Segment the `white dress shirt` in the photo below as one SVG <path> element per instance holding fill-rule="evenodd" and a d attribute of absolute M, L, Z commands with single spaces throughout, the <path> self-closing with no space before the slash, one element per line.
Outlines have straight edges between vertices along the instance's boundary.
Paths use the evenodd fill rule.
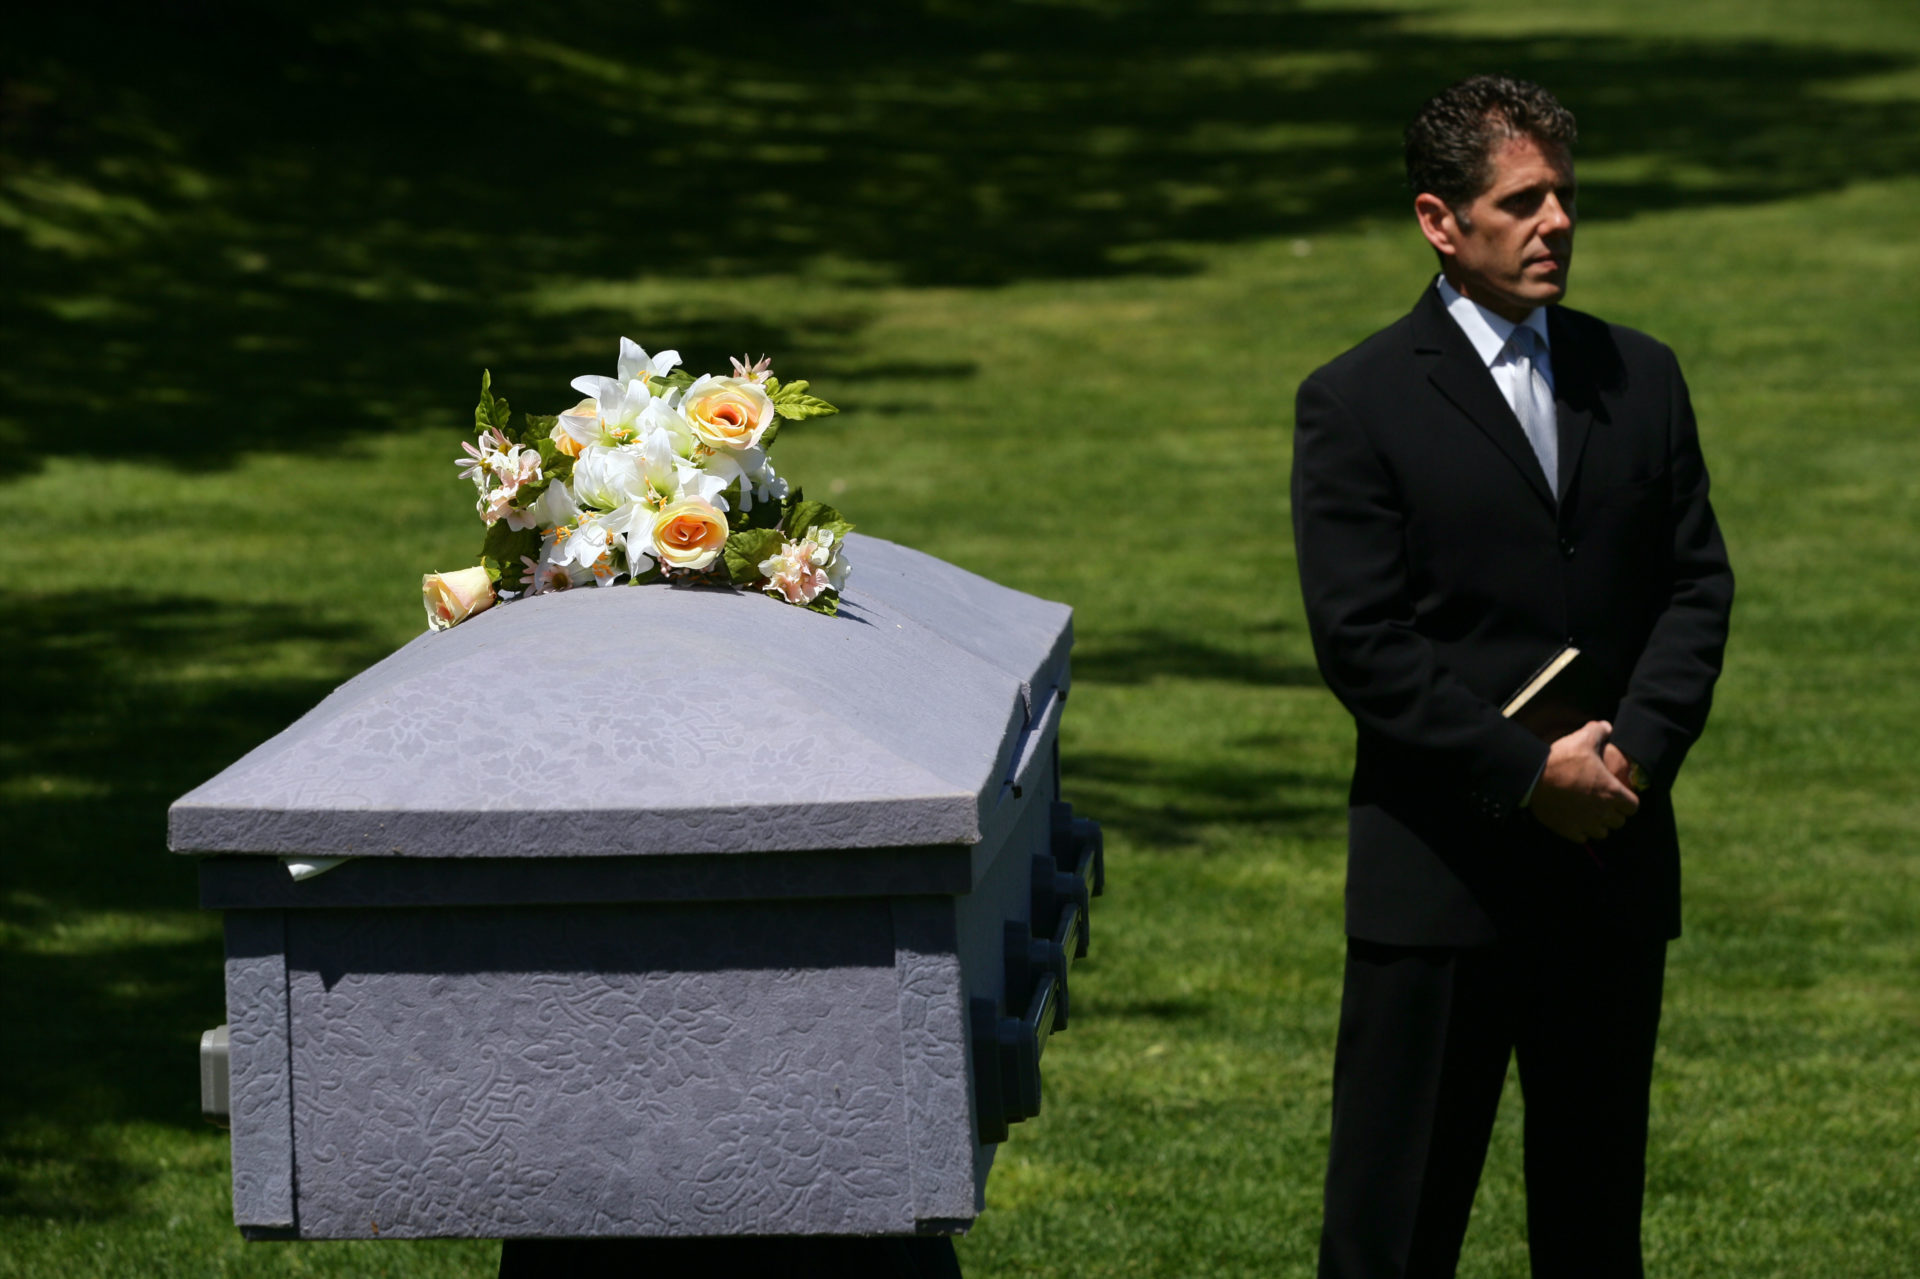
<path fill-rule="evenodd" d="M 1460 294 L 1441 276 L 1436 285 L 1449 315 L 1461 329 L 1491 373 L 1508 405 L 1519 415 L 1519 397 L 1522 393 L 1519 370 L 1514 361 L 1509 343 L 1516 324 Z M 1537 363 L 1550 391 L 1555 388 L 1545 307 L 1536 307 L 1521 323 L 1537 333 L 1541 354 Z"/>

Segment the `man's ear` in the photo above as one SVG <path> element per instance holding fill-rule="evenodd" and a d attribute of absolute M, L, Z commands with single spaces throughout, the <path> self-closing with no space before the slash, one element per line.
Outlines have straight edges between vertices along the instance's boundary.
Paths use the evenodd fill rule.
<path fill-rule="evenodd" d="M 1442 199 L 1429 193 L 1416 194 L 1414 205 L 1417 220 L 1423 234 L 1436 251 L 1444 257 L 1451 257 L 1456 253 L 1460 227 L 1452 211 Z"/>

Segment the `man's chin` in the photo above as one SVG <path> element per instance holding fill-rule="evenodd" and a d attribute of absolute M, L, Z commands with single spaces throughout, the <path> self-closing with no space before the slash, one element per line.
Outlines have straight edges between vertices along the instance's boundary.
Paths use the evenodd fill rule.
<path fill-rule="evenodd" d="M 1562 301 L 1567 291 L 1564 275 L 1558 278 L 1537 282 L 1528 292 L 1531 306 L 1544 306 L 1555 305 Z"/>

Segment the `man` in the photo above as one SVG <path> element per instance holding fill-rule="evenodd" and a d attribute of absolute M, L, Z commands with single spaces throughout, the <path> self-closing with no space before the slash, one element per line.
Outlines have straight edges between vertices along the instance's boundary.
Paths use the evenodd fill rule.
<path fill-rule="evenodd" d="M 1320 1268 L 1323 1277 L 1453 1274 L 1510 1054 L 1517 1054 L 1523 1092 L 1529 1247 L 1535 1276 L 1638 1276 L 1648 1095 L 1667 941 L 1679 934 L 1679 859 L 1669 788 L 1706 718 L 1725 640 L 1733 589 L 1685 385 L 1671 351 L 1644 335 L 1563 308 L 1575 225 L 1574 118 L 1544 89 L 1499 77 L 1474 77 L 1434 97 L 1407 129 L 1406 156 L 1417 221 L 1442 266 L 1409 315 L 1311 375 L 1298 391 L 1292 510 L 1306 612 L 1323 676 L 1357 721 L 1346 900 L 1347 946 Z M 1575 646 L 1605 692 L 1578 731 L 1545 742 L 1501 714 L 1501 705 L 1564 645 Z"/>

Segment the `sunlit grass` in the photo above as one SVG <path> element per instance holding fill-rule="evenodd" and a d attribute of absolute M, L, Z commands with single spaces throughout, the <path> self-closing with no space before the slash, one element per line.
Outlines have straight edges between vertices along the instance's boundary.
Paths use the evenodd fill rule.
<path fill-rule="evenodd" d="M 873 532 L 1074 606 L 1078 648 L 1063 750 L 1068 798 L 1107 825 L 1110 874 L 1068 1030 L 1048 1049 L 1046 1111 L 1004 1147 L 963 1261 L 970 1276 L 1310 1274 L 1339 983 L 1344 791 L 1352 729 L 1314 675 L 1295 585 L 1285 491 L 1293 388 L 1311 368 L 1406 310 L 1431 263 L 1384 193 L 1293 180 L 1288 167 L 1390 139 L 1387 105 L 1365 100 L 1314 121 L 1081 120 L 1063 131 L 1150 183 L 1165 153 L 1210 155 L 1183 214 L 1154 220 L 1125 198 L 1099 216 L 1144 219 L 1090 256 L 1128 270 L 1044 273 L 1003 223 L 914 260 L 870 218 L 805 211 L 804 234 L 846 234 L 779 267 L 733 258 L 709 275 L 541 247 L 515 219 L 446 228 L 250 222 L 231 193 L 261 176 L 158 166 L 146 199 L 129 194 L 125 173 L 34 172 L 0 191 L 0 227 L 66 274 L 118 262 L 35 313 L 41 341 L 119 370 L 98 384 L 20 354 L 0 376 L 0 426 L 47 445 L 4 484 L 13 535 L 0 540 L 0 634 L 18 659 L 0 765 L 9 839 L 1 912 L 0 1275 L 490 1274 L 491 1244 L 243 1245 L 230 1225 L 225 1138 L 195 1116 L 194 1040 L 221 1019 L 219 920 L 195 909 L 191 867 L 164 852 L 164 806 L 422 628 L 418 574 L 473 562 L 480 529 L 452 466 L 482 364 L 521 410 L 564 408 L 567 376 L 608 369 L 620 333 L 712 360 L 751 345 L 847 409 L 782 438 L 780 468 Z M 1699 201 L 1675 173 L 1717 161 L 1710 147 L 1664 151 L 1654 128 L 1589 173 L 1573 303 L 1672 342 L 1689 372 L 1741 589 L 1715 720 L 1681 780 L 1688 934 L 1673 950 L 1655 1102 L 1647 1239 L 1653 1272 L 1672 1276 L 1894 1276 L 1920 1256 L 1920 804 L 1909 776 L 1920 690 L 1913 547 L 1920 542 L 1920 182 L 1876 170 L 1844 182 L 1810 159 L 1757 200 Z M 1919 33 L 1907 6 L 1616 3 L 1528 10 L 1422 5 L 1413 24 L 1341 22 L 1323 48 L 1190 48 L 1169 83 L 1268 87 L 1304 113 L 1322 76 L 1442 74 L 1426 48 L 1580 65 L 1547 38 L 1561 25 L 1619 38 L 1618 57 L 1676 38 L 1822 79 L 1821 95 L 1908 107 Z M 1461 1274 L 1485 1279 L 1525 1272 L 1516 1096 L 1503 1111 Z M 460 47 L 619 89 L 636 66 L 475 24 Z M 530 255 L 483 321 L 455 305 L 461 258 L 505 244 Z M 177 274 L 150 257 L 163 224 L 231 228 L 220 254 Z M 157 455 L 142 425 L 193 420 L 220 444 Z M 1197 217 L 1224 190 L 1276 220 L 1257 234 Z M 232 295 L 190 311 L 218 346 L 169 308 L 207 273 Z M 1908 141 L 1834 135 L 1833 147 L 1897 158 Z M 1014 264 L 992 288 L 959 282 L 998 252 Z M 887 86 L 853 95 L 871 120 Z M 899 164 L 973 163 L 931 151 Z M 68 396 L 88 434 L 52 412 Z"/>
<path fill-rule="evenodd" d="M 1078 676 L 1064 741 L 1069 796 L 1108 824 L 1112 882 L 1075 995 L 1082 1014 L 1049 1054 L 1047 1113 L 1008 1145 L 964 1261 L 974 1275 L 1055 1273 L 1055 1249 L 1072 1246 L 1083 1274 L 1301 1274 L 1311 1255 L 1339 956 L 1340 808 L 1349 728 L 1314 679 L 1294 593 L 1284 490 L 1290 388 L 1311 365 L 1404 304 L 1425 266 L 1391 228 L 1360 227 L 1297 252 L 1287 242 L 1200 254 L 1195 276 L 1001 289 L 864 292 L 866 376 L 820 386 L 850 411 L 781 443 L 787 473 L 830 485 L 863 526 L 1077 606 Z M 1920 817 L 1904 779 L 1915 605 L 1896 588 L 1913 530 L 1913 400 L 1823 401 L 1805 382 L 1844 349 L 1860 382 L 1885 389 L 1913 376 L 1899 349 L 1863 339 L 1888 332 L 1887 308 L 1822 304 L 1913 279 L 1916 246 L 1887 234 L 1915 194 L 1901 183 L 1762 211 L 1652 217 L 1589 230 L 1582 248 L 1597 278 L 1580 302 L 1676 337 L 1691 371 L 1743 591 L 1721 709 L 1681 788 L 1689 858 L 1689 936 L 1676 948 L 1658 1088 L 1648 1239 L 1664 1274 L 1805 1274 L 1803 1257 L 1859 1256 L 1822 1274 L 1880 1274 L 1920 1241 L 1903 1205 L 1915 1190 L 1916 953 L 1910 926 L 1920 894 L 1911 845 Z M 451 473 L 459 407 L 438 422 L 320 456 L 264 453 L 204 474 L 57 460 L 9 492 L 31 523 L 58 521 L 76 487 L 129 519 L 124 552 L 95 565 L 89 598 L 160 592 L 342 627 L 342 632 L 202 634 L 193 612 L 142 623 L 170 648 L 113 650 L 102 665 L 137 709 L 264 681 L 308 678 L 312 692 L 418 630 L 417 572 L 469 560 L 477 532 Z M 171 1122 L 95 1123 L 73 1135 L 87 1095 L 8 1138 L 15 1256 L 113 1271 L 150 1248 L 163 1268 L 206 1253 L 211 1268 L 471 1274 L 484 1248 L 240 1248 L 226 1225 L 219 1135 L 191 1127 L 190 1027 L 219 1020 L 212 920 L 51 895 L 12 900 L 7 945 L 15 957 L 101 956 L 99 1001 L 141 1000 L 140 954 L 172 947 L 202 955 L 197 1019 L 142 1047 L 169 1056 Z M 1728 309 L 1676 285 L 1696 242 L 1766 238 L 1797 219 L 1840 241 L 1877 240 L 1868 261 L 1777 262 L 1755 285 L 1757 304 Z M 1523 1252 L 1514 1106 L 1503 1119 L 1463 1274 L 1510 1274 Z M 126 782 L 25 770 L 8 781 L 11 798 L 79 801 L 126 793 Z M 840 286 L 788 285 L 796 314 L 848 305 Z M 115 856 L 163 862 L 155 828 Z M 1822 401 L 1817 457 L 1799 409 Z M 1803 271 L 1859 276 L 1858 290 L 1803 278 Z M 657 336 L 636 289 L 634 332 Z M 1798 376 L 1775 367 L 1781 348 L 1797 352 Z M 509 388 L 529 408 L 549 388 Z M 1777 337 L 1744 332 L 1750 309 Z M 90 1094 L 112 1110 L 110 1077 Z"/>

